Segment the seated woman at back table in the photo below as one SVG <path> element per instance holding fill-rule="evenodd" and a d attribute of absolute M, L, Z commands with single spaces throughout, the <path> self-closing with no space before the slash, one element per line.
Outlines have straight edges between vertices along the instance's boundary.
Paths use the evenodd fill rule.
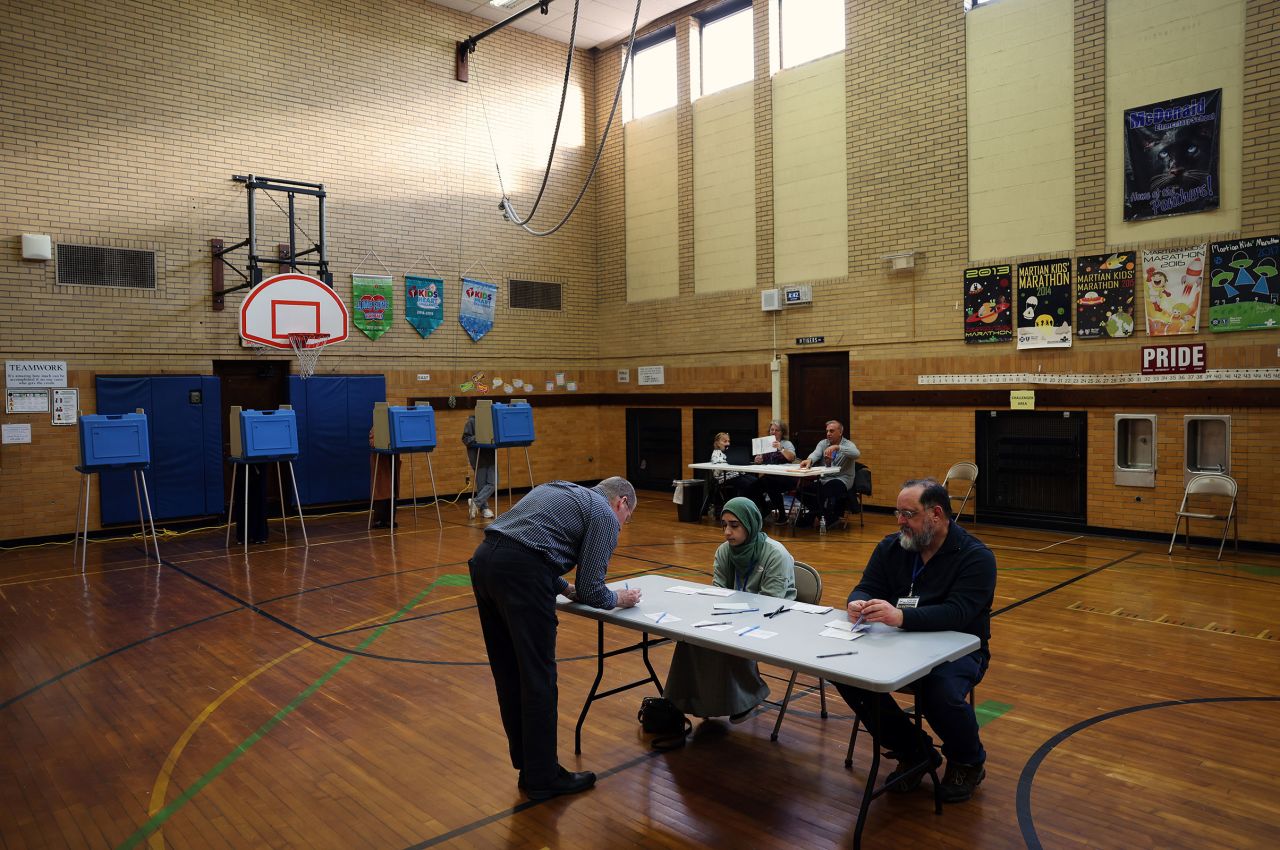
<path fill-rule="evenodd" d="M 712 494 L 714 508 L 718 516 L 726 500 L 738 495 L 745 494 L 755 481 L 755 476 L 734 471 L 713 472 L 714 477 Z M 727 432 L 719 432 L 714 437 L 712 454 L 710 462 L 714 464 L 729 464 L 725 450 L 730 446 L 730 438 Z"/>
<path fill-rule="evenodd" d="M 784 521 L 786 517 L 785 495 L 793 487 L 792 480 L 783 475 L 759 475 L 747 493 L 766 518 L 773 518 L 775 514 L 778 521 Z M 771 452 L 755 456 L 754 464 L 784 464 L 793 463 L 796 457 L 794 444 L 787 439 L 786 423 L 781 420 L 772 420 L 769 424 L 768 435 L 773 438 L 773 447 Z"/>
<path fill-rule="evenodd" d="M 768 686 L 759 675 L 757 664 L 751 660 L 680 642 L 675 649 L 663 695 L 685 713 L 701 718 L 728 716 L 731 722 L 740 723 L 752 717 L 755 709 L 769 694 Z M 761 531 L 762 518 L 754 503 L 742 496 L 727 502 L 720 517 L 725 540 L 715 552 L 713 586 L 794 600 L 797 594 L 794 575 L 794 559 L 784 547 Z"/>

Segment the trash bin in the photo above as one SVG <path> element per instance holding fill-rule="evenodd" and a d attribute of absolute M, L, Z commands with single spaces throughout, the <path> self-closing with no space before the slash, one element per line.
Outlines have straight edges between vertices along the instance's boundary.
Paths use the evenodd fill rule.
<path fill-rule="evenodd" d="M 679 522 L 696 522 L 700 521 L 704 495 L 705 482 L 700 479 L 684 479 L 673 481 L 676 491 L 674 498 L 677 508 Z"/>

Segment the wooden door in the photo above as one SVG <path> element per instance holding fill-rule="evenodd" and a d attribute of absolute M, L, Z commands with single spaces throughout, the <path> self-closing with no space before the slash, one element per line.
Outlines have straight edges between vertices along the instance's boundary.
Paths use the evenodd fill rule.
<path fill-rule="evenodd" d="M 843 351 L 788 355 L 788 426 L 799 458 L 806 458 L 825 436 L 825 423 L 833 418 L 845 426 L 845 435 L 857 443 L 856 435 L 852 434 L 849 422 L 850 404 L 849 354 Z"/>

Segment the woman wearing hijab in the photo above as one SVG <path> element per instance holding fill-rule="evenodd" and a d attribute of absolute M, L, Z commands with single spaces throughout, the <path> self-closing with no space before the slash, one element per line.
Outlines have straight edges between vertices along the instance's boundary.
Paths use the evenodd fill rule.
<path fill-rule="evenodd" d="M 739 723 L 751 718 L 756 707 L 769 695 L 769 688 L 760 676 L 755 661 L 680 642 L 676 646 L 663 695 L 685 713 L 698 717 L 729 716 L 731 722 Z M 713 586 L 795 600 L 794 559 L 781 544 L 762 533 L 762 517 L 756 505 L 748 498 L 736 497 L 726 503 L 720 516 L 725 540 L 715 553 Z"/>

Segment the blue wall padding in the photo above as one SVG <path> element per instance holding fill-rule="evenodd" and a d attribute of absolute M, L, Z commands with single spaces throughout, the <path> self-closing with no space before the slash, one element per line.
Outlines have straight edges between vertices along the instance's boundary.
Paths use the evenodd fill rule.
<path fill-rule="evenodd" d="M 98 376 L 96 380 L 97 410 L 99 414 L 132 413 L 138 407 L 147 412 L 150 436 L 151 466 L 146 479 L 156 520 L 213 515 L 223 512 L 220 406 L 220 382 L 215 376 Z M 139 521 L 131 472 L 103 472 L 101 477 L 101 523 L 107 524 Z M 189 397 L 192 391 L 200 392 L 201 402 L 193 405 Z"/>
<path fill-rule="evenodd" d="M 297 416 L 300 454 L 295 464 L 300 500 L 305 505 L 369 500 L 370 495 L 369 452 L 368 434 L 372 424 L 373 403 L 385 400 L 385 377 L 378 376 L 316 376 L 305 380 L 291 375 L 288 386 L 289 400 Z"/>

